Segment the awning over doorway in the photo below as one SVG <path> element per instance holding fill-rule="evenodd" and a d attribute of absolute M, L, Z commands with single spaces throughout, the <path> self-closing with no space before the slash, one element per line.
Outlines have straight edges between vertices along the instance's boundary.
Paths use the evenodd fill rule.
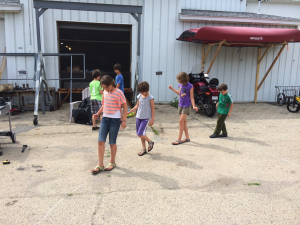
<path fill-rule="evenodd" d="M 262 46 L 268 46 L 274 44 L 281 44 L 285 42 L 300 42 L 300 30 L 294 29 L 284 29 L 268 28 L 246 27 L 217 26 L 215 27 L 205 27 L 187 30 L 183 32 L 177 40 L 182 41 L 201 43 L 207 44 L 219 42 L 224 41 L 223 45 L 228 46 L 255 46 L 253 47 Z"/>
<path fill-rule="evenodd" d="M 216 26 L 217 27 L 205 27 L 187 30 L 183 32 L 177 40 L 189 42 L 202 43 L 202 69 L 204 72 L 204 64 L 208 54 L 214 45 L 218 45 L 218 48 L 206 73 L 209 73 L 220 50 L 222 46 L 241 47 L 259 47 L 258 53 L 256 75 L 255 91 L 254 102 L 257 103 L 257 93 L 284 49 L 288 43 L 293 43 L 300 42 L 300 31 L 296 29 L 280 29 L 268 28 L 246 27 L 238 27 L 224 26 L 220 27 Z M 270 48 L 278 45 L 282 46 L 263 78 L 259 83 L 260 64 Z M 262 48 L 266 48 L 265 49 L 262 55 Z M 207 45 L 208 49 L 206 50 Z"/>

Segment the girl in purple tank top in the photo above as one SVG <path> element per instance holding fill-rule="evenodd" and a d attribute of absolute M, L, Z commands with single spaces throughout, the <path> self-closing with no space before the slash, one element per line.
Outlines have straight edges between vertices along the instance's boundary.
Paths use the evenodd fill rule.
<path fill-rule="evenodd" d="M 179 135 L 177 140 L 172 143 L 174 145 L 178 145 L 190 141 L 188 132 L 187 121 L 187 115 L 189 115 L 191 111 L 191 104 L 195 111 L 198 111 L 198 109 L 195 105 L 194 96 L 194 90 L 193 85 L 188 82 L 189 81 L 189 77 L 187 73 L 186 72 L 182 72 L 177 75 L 177 80 L 179 83 L 179 91 L 175 89 L 170 85 L 169 86 L 170 89 L 176 93 L 179 97 L 178 113 L 180 114 L 179 127 Z M 183 130 L 186 138 L 182 140 Z"/>

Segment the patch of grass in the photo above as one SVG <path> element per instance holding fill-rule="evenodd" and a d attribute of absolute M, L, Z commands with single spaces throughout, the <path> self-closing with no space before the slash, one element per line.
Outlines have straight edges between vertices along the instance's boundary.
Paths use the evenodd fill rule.
<path fill-rule="evenodd" d="M 97 194 L 101 194 L 101 192 L 97 192 Z"/>
<path fill-rule="evenodd" d="M 73 194 L 71 193 L 69 193 L 68 196 L 73 196 Z"/>
<path fill-rule="evenodd" d="M 174 101 L 171 101 L 170 105 L 174 107 L 178 108 L 179 100 L 176 96 L 174 99 Z"/>
<path fill-rule="evenodd" d="M 111 176 L 112 175 L 108 175 L 106 176 L 110 178 Z"/>
<path fill-rule="evenodd" d="M 252 185 L 260 186 L 262 184 L 258 183 L 248 183 L 247 182 L 248 186 L 254 186 Z"/>
<path fill-rule="evenodd" d="M 158 131 L 156 129 L 151 126 L 152 131 L 157 135 L 159 135 Z"/>
<path fill-rule="evenodd" d="M 107 155 L 104 157 L 110 157 L 112 155 Z"/>
<path fill-rule="evenodd" d="M 96 211 L 92 214 L 95 215 L 96 215 Z"/>

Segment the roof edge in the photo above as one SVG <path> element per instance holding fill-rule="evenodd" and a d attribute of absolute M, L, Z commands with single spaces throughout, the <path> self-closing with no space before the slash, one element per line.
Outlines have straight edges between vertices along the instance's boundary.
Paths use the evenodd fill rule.
<path fill-rule="evenodd" d="M 195 21 L 200 22 L 212 22 L 225 23 L 246 24 L 254 24 L 275 25 L 288 25 L 298 27 L 299 30 L 300 25 L 300 21 L 277 20 L 267 19 L 250 18 L 242 17 L 221 17 L 205 16 L 189 15 L 185 15 L 179 14 L 179 19 L 180 21 L 191 22 Z"/>
<path fill-rule="evenodd" d="M 22 8 L 23 4 L 0 4 L 0 12 L 18 12 L 22 11 Z"/>

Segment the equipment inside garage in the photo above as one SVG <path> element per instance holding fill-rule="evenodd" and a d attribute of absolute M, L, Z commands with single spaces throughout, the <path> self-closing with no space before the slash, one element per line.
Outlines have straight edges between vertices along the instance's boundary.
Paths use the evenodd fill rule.
<path fill-rule="evenodd" d="M 131 73 L 130 69 L 131 63 L 131 26 L 125 25 L 114 25 L 100 24 L 64 22 L 58 24 L 59 53 L 84 53 L 86 57 L 85 63 L 86 73 L 86 79 L 73 80 L 72 88 L 84 88 L 88 87 L 89 83 L 92 79 L 92 71 L 95 69 L 100 69 L 103 75 L 111 75 L 114 79 L 116 75 L 113 70 L 114 63 L 120 63 L 122 66 L 122 74 L 124 78 L 124 84 L 125 88 L 131 88 Z M 81 56 L 73 56 L 73 68 L 70 67 L 70 58 L 66 57 L 60 57 L 60 78 L 70 78 L 71 70 L 73 71 L 73 78 L 84 78 L 83 67 L 83 61 Z M 70 88 L 70 80 L 61 80 L 60 87 L 63 88 Z"/>

